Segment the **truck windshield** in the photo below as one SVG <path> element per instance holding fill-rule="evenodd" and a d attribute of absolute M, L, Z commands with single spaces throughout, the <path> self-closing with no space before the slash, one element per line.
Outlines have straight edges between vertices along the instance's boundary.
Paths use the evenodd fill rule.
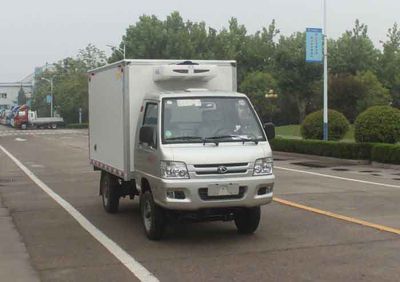
<path fill-rule="evenodd" d="M 175 143 L 236 142 L 241 142 L 252 141 L 256 143 L 259 141 L 266 141 L 263 132 L 254 112 L 247 99 L 243 98 L 219 97 L 202 97 L 194 98 L 167 98 L 163 99 L 162 126 L 162 142 L 170 144 Z"/>

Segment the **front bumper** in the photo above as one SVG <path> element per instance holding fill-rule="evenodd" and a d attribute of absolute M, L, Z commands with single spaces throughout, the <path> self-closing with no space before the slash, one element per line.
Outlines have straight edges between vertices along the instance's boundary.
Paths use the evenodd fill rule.
<path fill-rule="evenodd" d="M 252 207 L 264 205 L 271 202 L 273 195 L 274 175 L 269 175 L 265 176 L 250 176 L 237 178 L 193 179 L 178 180 L 160 179 L 157 180 L 156 189 L 152 189 L 155 202 L 166 209 L 179 210 L 195 210 L 207 208 Z M 200 189 L 208 188 L 212 184 L 226 185 L 232 183 L 238 184 L 244 192 L 235 198 L 230 197 L 220 198 L 204 198 L 204 193 L 200 193 Z M 184 191 L 185 199 L 179 199 L 167 197 L 167 191 Z M 259 190 L 265 186 L 267 193 L 259 195 Z"/>

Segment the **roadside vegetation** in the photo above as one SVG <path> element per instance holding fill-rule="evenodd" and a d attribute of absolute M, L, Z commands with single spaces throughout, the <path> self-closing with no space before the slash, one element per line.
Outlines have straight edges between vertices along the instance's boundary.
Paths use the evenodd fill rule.
<path fill-rule="evenodd" d="M 321 112 L 316 112 L 312 113 L 305 118 L 302 125 L 293 125 L 277 127 L 277 138 L 270 141 L 273 150 L 278 151 L 290 152 L 333 157 L 349 159 L 364 160 L 394 164 L 400 164 L 400 110 L 389 106 L 373 106 L 360 114 L 356 119 L 354 126 L 350 126 L 344 116 L 331 110 L 329 112 L 329 116 L 332 121 L 330 133 L 334 137 L 329 139 L 337 142 L 329 141 L 321 141 L 322 116 Z"/>
<path fill-rule="evenodd" d="M 273 149 L 278 150 L 345 158 L 364 159 L 400 163 L 398 145 L 388 145 L 376 146 L 370 142 L 395 143 L 399 142 L 400 124 L 399 110 L 400 104 L 400 30 L 396 22 L 388 31 L 382 50 L 375 47 L 368 35 L 368 26 L 356 20 L 353 29 L 346 31 L 338 38 L 329 40 L 329 94 L 330 117 L 329 136 L 331 141 L 327 142 L 319 141 L 322 137 L 322 65 L 305 63 L 305 33 L 300 31 L 289 35 L 281 35 L 275 20 L 253 34 L 247 32 L 246 27 L 233 18 L 229 20 L 227 27 L 219 30 L 209 26 L 204 22 L 185 21 L 178 12 L 173 12 L 163 20 L 153 16 L 143 15 L 138 21 L 127 28 L 119 47 L 126 46 L 126 57 L 134 59 L 232 59 L 238 62 L 238 89 L 249 96 L 262 120 L 266 122 L 273 121 L 277 126 L 277 139 L 271 142 Z M 108 59 L 104 52 L 90 43 L 74 57 L 64 58 L 37 75 L 32 105 L 43 115 L 48 115 L 49 107 L 46 101 L 50 85 L 40 78 L 54 78 L 54 102 L 57 112 L 63 116 L 69 128 L 87 128 L 88 98 L 88 70 L 123 59 L 122 54 L 115 50 Z M 83 124 L 78 124 L 79 108 L 81 108 Z"/>
<path fill-rule="evenodd" d="M 240 24 L 237 19 L 231 18 L 225 28 L 217 29 L 204 22 L 195 22 L 183 19 L 178 12 L 173 12 L 164 19 L 151 15 L 144 15 L 136 22 L 128 26 L 119 46 L 126 45 L 126 58 L 133 59 L 231 59 L 238 61 L 238 80 L 239 90 L 246 93 L 254 103 L 260 116 L 264 122 L 271 121 L 278 125 L 301 124 L 308 113 L 320 110 L 322 106 L 322 65 L 305 63 L 305 33 L 301 31 L 288 35 L 280 34 L 279 24 L 274 21 L 254 33 L 249 33 L 244 25 Z M 344 32 L 339 38 L 329 40 L 329 66 L 330 70 L 329 85 L 329 107 L 343 114 L 352 124 L 359 114 L 371 106 L 384 105 L 400 106 L 400 30 L 397 24 L 388 29 L 386 39 L 383 43 L 383 49 L 376 48 L 368 35 L 368 26 L 356 20 L 353 28 Z M 33 107 L 43 114 L 50 108 L 44 99 L 49 92 L 49 84 L 39 79 L 54 77 L 54 101 L 57 111 L 63 116 L 67 123 L 77 123 L 79 108 L 83 109 L 83 121 L 87 123 L 87 70 L 122 59 L 122 54 L 116 50 L 109 58 L 92 44 L 81 50 L 76 56 L 61 59 L 45 72 L 38 74 L 33 103 Z M 265 98 L 265 93 L 273 93 L 269 99 Z"/>
<path fill-rule="evenodd" d="M 282 126 L 277 126 L 276 129 L 276 135 L 281 138 L 290 139 L 302 139 L 300 125 L 286 125 Z M 355 141 L 354 136 L 354 126 L 350 124 L 348 130 L 341 141 L 346 142 L 353 142 Z"/>

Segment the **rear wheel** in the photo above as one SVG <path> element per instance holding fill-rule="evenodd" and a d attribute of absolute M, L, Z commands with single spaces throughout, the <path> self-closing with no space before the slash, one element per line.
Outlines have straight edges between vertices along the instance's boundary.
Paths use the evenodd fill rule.
<path fill-rule="evenodd" d="M 150 191 L 146 191 L 141 194 L 140 201 L 141 216 L 146 235 L 151 240 L 160 240 L 164 233 L 166 222 L 165 215 L 163 209 L 156 204 Z"/>
<path fill-rule="evenodd" d="M 100 185 L 100 191 L 102 198 L 103 206 L 105 210 L 109 213 L 115 213 L 118 211 L 119 203 L 119 199 L 120 197 L 118 188 L 119 188 L 118 182 L 116 177 L 104 171 L 102 171 Z"/>
<path fill-rule="evenodd" d="M 252 208 L 244 208 L 239 211 L 235 214 L 235 219 L 234 219 L 236 227 L 237 227 L 238 233 L 243 234 L 251 234 L 255 232 L 259 225 L 261 213 L 261 211 L 260 207 L 256 207 Z"/>
<path fill-rule="evenodd" d="M 57 127 L 57 124 L 51 124 L 51 128 L 54 129 L 58 128 Z"/>

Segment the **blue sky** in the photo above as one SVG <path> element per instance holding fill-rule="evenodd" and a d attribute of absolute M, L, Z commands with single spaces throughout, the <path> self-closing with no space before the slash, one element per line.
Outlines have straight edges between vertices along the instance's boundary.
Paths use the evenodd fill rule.
<path fill-rule="evenodd" d="M 66 1 L 46 0 L 18 0 L 10 1 L 2 0 L 0 20 L 0 82 L 13 81 L 19 80 L 33 71 L 34 67 L 59 60 L 67 56 L 74 56 L 80 48 L 84 48 L 89 42 L 110 53 L 106 44 L 118 44 L 128 25 L 135 23 L 140 15 L 147 14 L 154 14 L 162 18 L 175 10 L 179 11 L 184 18 L 196 21 L 204 20 L 209 25 L 218 29 L 227 26 L 228 18 L 233 17 L 238 18 L 240 23 L 245 24 L 249 32 L 253 32 L 270 23 L 275 18 L 277 25 L 283 34 L 289 34 L 298 31 L 303 31 L 307 27 L 322 27 L 322 0 L 249 0 L 245 1 L 211 0 L 148 0 L 144 1 L 130 0 L 102 1 L 98 0 L 70 0 Z M 328 0 L 328 33 L 330 37 L 336 38 L 347 29 L 351 29 L 357 17 L 369 26 L 369 34 L 377 47 L 379 47 L 379 40 L 385 40 L 387 29 L 391 27 L 395 21 L 400 22 L 400 1 L 390 0 Z"/>

